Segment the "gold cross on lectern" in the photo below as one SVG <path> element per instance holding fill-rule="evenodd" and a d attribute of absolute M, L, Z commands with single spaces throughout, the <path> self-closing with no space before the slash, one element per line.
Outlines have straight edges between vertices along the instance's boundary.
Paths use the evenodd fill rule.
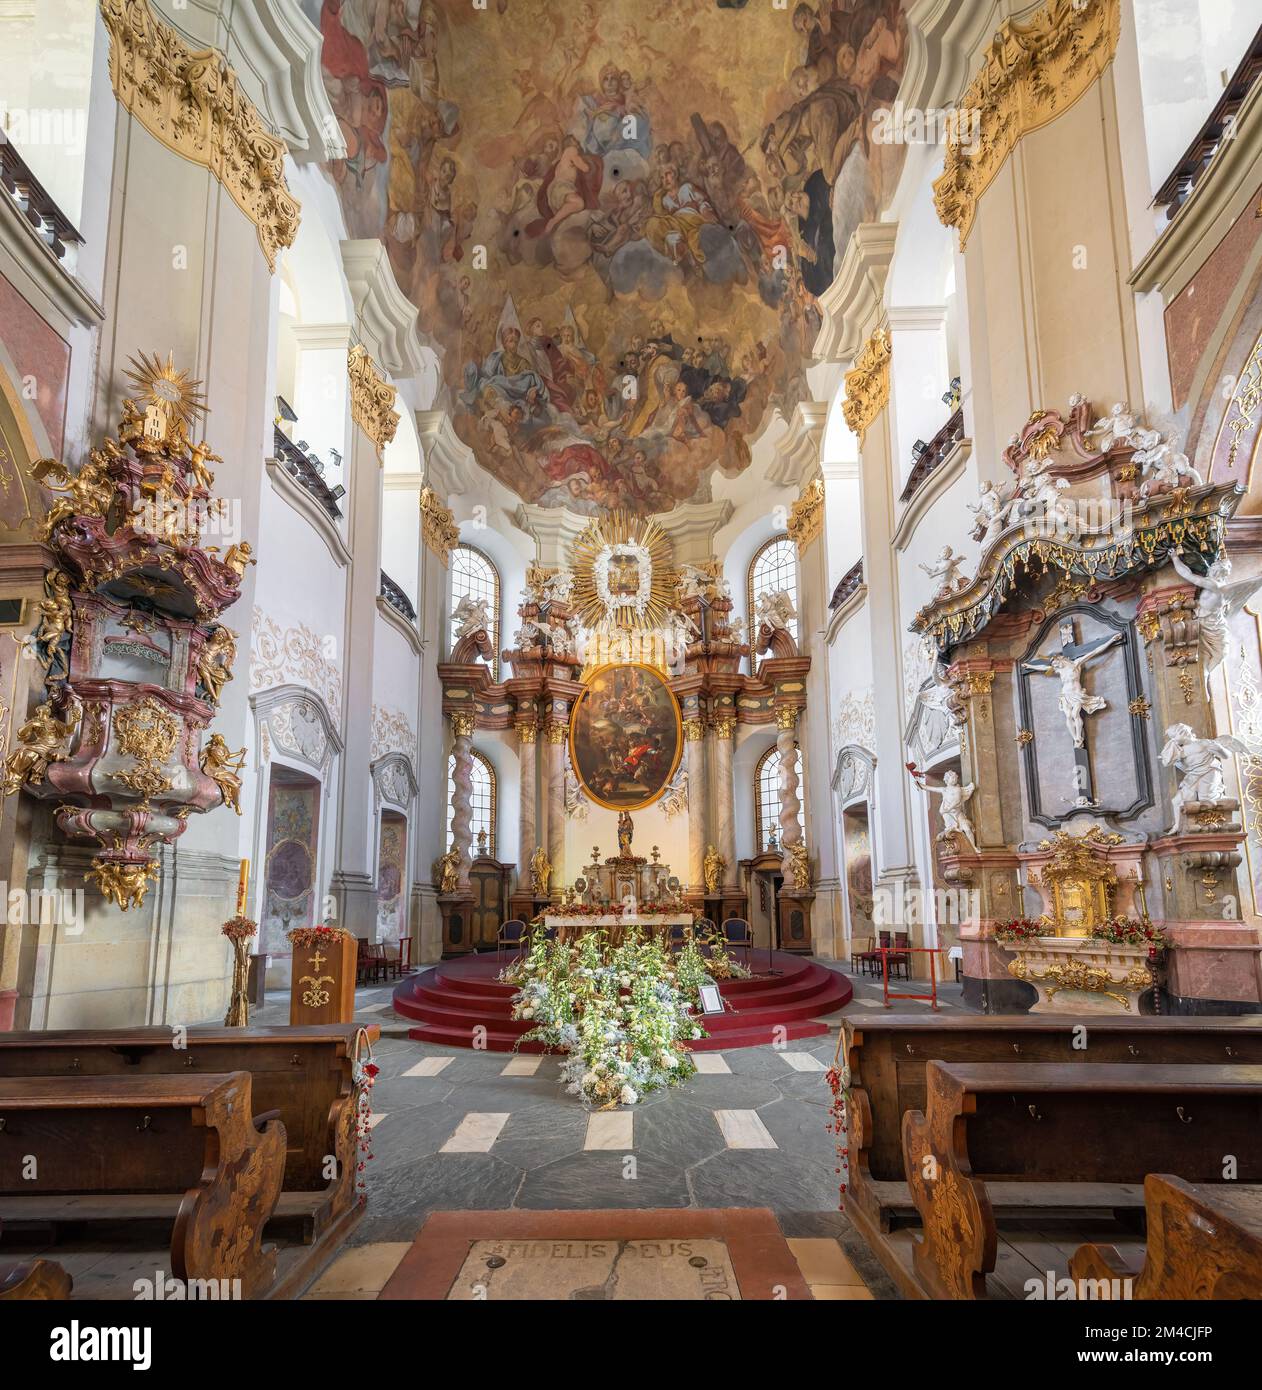
<path fill-rule="evenodd" d="M 309 963 L 318 971 L 327 958 L 321 955 L 318 946 L 316 952 L 309 960 Z"/>

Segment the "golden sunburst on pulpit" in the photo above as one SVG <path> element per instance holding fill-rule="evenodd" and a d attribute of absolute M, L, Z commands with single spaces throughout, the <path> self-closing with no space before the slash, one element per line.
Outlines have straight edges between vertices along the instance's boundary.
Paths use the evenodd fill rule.
<path fill-rule="evenodd" d="M 671 562 L 673 548 L 670 538 L 656 521 L 619 510 L 592 522 L 574 543 L 571 566 L 574 577 L 573 601 L 580 623 L 589 630 L 613 627 L 634 630 L 657 630 L 667 621 L 676 577 Z"/>
<path fill-rule="evenodd" d="M 134 386 L 138 402 L 143 409 L 156 406 L 169 420 L 178 421 L 186 432 L 195 419 L 209 414 L 201 388 L 202 383 L 175 366 L 173 354 L 169 352 L 165 365 L 158 356 L 142 352 L 131 358 L 124 373 Z"/>

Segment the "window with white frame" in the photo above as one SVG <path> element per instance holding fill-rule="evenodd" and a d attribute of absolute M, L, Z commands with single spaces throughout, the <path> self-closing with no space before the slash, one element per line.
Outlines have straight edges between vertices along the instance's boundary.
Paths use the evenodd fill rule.
<path fill-rule="evenodd" d="M 471 852 L 474 857 L 480 852 L 479 831 L 486 831 L 485 854 L 496 857 L 496 813 L 497 791 L 495 770 L 487 757 L 476 749 L 471 749 Z M 452 834 L 455 758 L 453 753 L 448 759 L 446 845 L 451 849 L 453 842 Z"/>
<path fill-rule="evenodd" d="M 749 627 L 751 640 L 757 629 L 756 610 L 759 597 L 764 594 L 780 591 L 788 593 L 796 613 L 798 605 L 797 551 L 795 543 L 785 535 L 772 537 L 756 551 L 750 563 L 747 578 L 747 596 Z M 798 639 L 798 624 L 796 618 L 788 624 L 788 630 L 794 638 Z M 751 652 L 751 671 L 755 660 Z"/>
<path fill-rule="evenodd" d="M 462 542 L 450 551 L 451 598 L 449 611 L 452 615 L 448 646 L 454 643 L 457 626 L 454 615 L 462 599 L 466 597 L 485 602 L 489 621 L 487 631 L 495 654 L 489 664 L 493 678 L 498 680 L 498 664 L 500 613 L 500 579 L 498 571 L 490 559 L 483 552 Z"/>
<path fill-rule="evenodd" d="M 767 851 L 770 834 L 774 833 L 779 844 L 780 826 L 780 778 L 782 758 L 779 749 L 773 745 L 761 756 L 756 766 L 754 784 L 756 853 Z M 802 770 L 800 748 L 795 748 L 795 763 L 800 785 Z M 804 813 L 800 803 L 798 813 L 798 821 L 805 838 Z"/>

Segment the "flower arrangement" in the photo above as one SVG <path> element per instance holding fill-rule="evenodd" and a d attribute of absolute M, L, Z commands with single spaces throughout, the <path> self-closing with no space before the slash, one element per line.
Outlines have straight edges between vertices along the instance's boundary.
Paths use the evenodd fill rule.
<path fill-rule="evenodd" d="M 366 1030 L 362 1027 L 357 1030 L 353 1049 L 352 1082 L 355 1099 L 355 1119 L 358 1151 L 356 1163 L 356 1188 L 361 1202 L 366 1200 L 365 1176 L 366 1162 L 372 1158 L 371 1090 L 380 1071 L 373 1058 L 371 1041 Z"/>
<path fill-rule="evenodd" d="M 839 1064 L 840 1053 L 844 1040 L 843 1032 L 833 1066 L 827 1071 L 825 1079 L 832 1094 L 827 1130 L 834 1135 L 837 1153 L 837 1165 L 835 1172 L 839 1181 L 839 1194 L 843 1196 L 847 1189 L 849 1172 L 848 1121 L 850 1074 L 848 1062 Z"/>
<path fill-rule="evenodd" d="M 1089 938 L 1116 944 L 1148 947 L 1155 952 L 1167 949 L 1170 943 L 1165 929 L 1152 923 L 1149 919 L 1117 916 L 1108 919 L 1091 929 Z"/>
<path fill-rule="evenodd" d="M 529 925 L 535 927 L 544 925 L 545 917 L 549 915 L 571 918 L 598 918 L 607 916 L 616 917 L 623 915 L 626 905 L 620 901 L 607 904 L 577 902 L 568 904 L 562 903 L 552 907 L 532 920 Z"/>
<path fill-rule="evenodd" d="M 242 915 L 234 917 L 223 923 L 221 930 L 223 935 L 233 942 L 242 941 L 247 941 L 255 936 L 258 929 L 257 922 Z"/>
<path fill-rule="evenodd" d="M 604 1109 L 634 1104 L 646 1093 L 687 1080 L 696 1070 L 686 1043 L 707 1035 L 692 1013 L 700 983 L 710 982 L 695 944 L 682 950 L 676 958 L 651 936 L 630 927 L 616 947 L 598 927 L 571 945 L 535 934 L 525 955 L 503 972 L 501 978 L 520 987 L 513 1001 L 513 1017 L 533 1024 L 520 1041 L 536 1041 L 568 1054 L 561 1075 L 568 1092 Z"/>
<path fill-rule="evenodd" d="M 288 941 L 295 946 L 304 947 L 337 944 L 347 935 L 346 929 L 325 923 L 318 925 L 293 928 L 287 934 Z"/>
<path fill-rule="evenodd" d="M 996 940 L 1005 943 L 1019 943 L 1036 939 L 1051 934 L 1051 929 L 1044 923 L 1023 917 L 1010 919 L 996 924 L 994 931 Z"/>

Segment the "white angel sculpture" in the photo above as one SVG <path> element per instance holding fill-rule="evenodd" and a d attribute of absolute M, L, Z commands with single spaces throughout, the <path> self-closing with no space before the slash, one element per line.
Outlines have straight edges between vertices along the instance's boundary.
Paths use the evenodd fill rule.
<path fill-rule="evenodd" d="M 452 620 L 457 626 L 455 636 L 457 640 L 483 630 L 489 629 L 490 623 L 487 600 L 477 599 L 470 595 L 465 595 L 461 599 L 452 615 Z"/>
<path fill-rule="evenodd" d="M 1199 652 L 1204 672 L 1207 698 L 1209 694 L 1211 677 L 1225 657 L 1229 620 L 1233 614 L 1241 609 L 1262 586 L 1262 577 L 1232 581 L 1232 562 L 1224 551 L 1209 565 L 1205 576 L 1196 575 L 1183 561 L 1180 552 L 1171 555 L 1171 563 L 1180 577 L 1197 588 L 1199 592 L 1195 613 L 1199 628 Z"/>
<path fill-rule="evenodd" d="M 919 567 L 935 582 L 936 586 L 933 596 L 934 600 L 948 596 L 952 593 L 967 587 L 969 581 L 959 572 L 964 560 L 962 556 L 955 555 L 951 546 L 945 545 L 936 559 L 928 564 L 920 563 Z"/>
<path fill-rule="evenodd" d="M 1173 820 L 1171 831 L 1177 831 L 1181 814 L 1188 803 L 1218 802 L 1224 799 L 1225 781 L 1222 764 L 1233 754 L 1248 755 L 1249 749 L 1241 740 L 1231 735 L 1222 735 L 1214 739 L 1198 737 L 1190 725 L 1179 723 L 1166 728 L 1166 741 L 1161 753 L 1161 761 L 1164 766 L 1174 766 L 1180 777 L 1178 789 L 1172 800 Z"/>
<path fill-rule="evenodd" d="M 1175 488 L 1184 485 L 1202 486 L 1203 476 L 1192 465 L 1186 455 L 1175 450 L 1168 438 L 1163 438 L 1156 430 L 1144 428 L 1135 432 L 1134 441 L 1137 446 L 1131 459 L 1141 465 L 1143 480 L 1139 494 L 1145 498 L 1156 488 Z"/>
<path fill-rule="evenodd" d="M 677 594 L 680 600 L 693 597 L 705 598 L 714 585 L 714 578 L 695 564 L 683 563 L 680 568 L 676 583 Z"/>
<path fill-rule="evenodd" d="M 543 583 L 541 587 L 542 595 L 545 601 L 569 604 L 575 581 L 573 574 L 566 570 L 559 570 L 556 574 L 550 575 Z"/>
<path fill-rule="evenodd" d="M 974 853 L 979 853 L 972 822 L 964 807 L 975 792 L 975 784 L 960 785 L 959 773 L 949 769 L 943 776 L 941 784 L 936 785 L 924 780 L 921 784 L 925 791 L 941 796 L 941 811 L 944 828 L 936 839 L 943 840 L 950 834 L 958 834 L 966 841 Z"/>
<path fill-rule="evenodd" d="M 756 619 L 760 627 L 765 626 L 775 629 L 787 628 L 797 617 L 796 611 L 789 593 L 783 590 L 765 592 L 758 596 L 755 607 Z"/>
<path fill-rule="evenodd" d="M 1100 453 L 1105 453 L 1115 448 L 1124 447 L 1132 442 L 1132 438 L 1137 426 L 1137 419 L 1127 403 L 1119 402 L 1113 405 L 1108 415 L 1099 419 L 1087 433 L 1089 439 L 1099 436 L 1098 449 Z"/>

